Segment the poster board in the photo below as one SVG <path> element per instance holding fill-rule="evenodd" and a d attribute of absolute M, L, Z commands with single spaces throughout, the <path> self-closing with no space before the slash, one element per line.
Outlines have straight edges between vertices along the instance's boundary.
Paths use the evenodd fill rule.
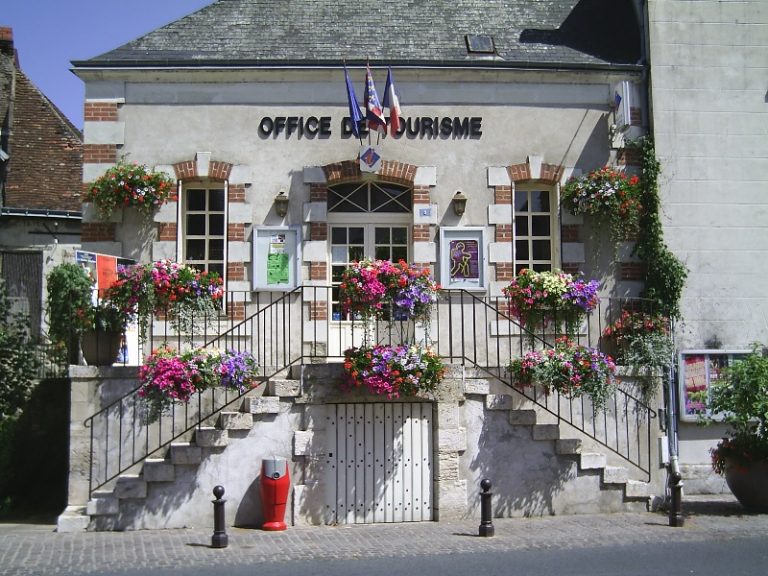
<path fill-rule="evenodd" d="M 710 412 L 707 408 L 709 402 L 711 386 L 721 377 L 722 369 L 737 360 L 745 357 L 751 352 L 748 350 L 689 350 L 680 352 L 678 381 L 679 385 L 679 408 L 680 420 L 684 422 L 697 422 L 704 414 L 718 420 L 718 415 Z"/>
<path fill-rule="evenodd" d="M 441 227 L 440 232 L 440 282 L 443 288 L 452 289 L 482 290 L 486 289 L 486 260 L 485 229 L 480 227 Z"/>
<path fill-rule="evenodd" d="M 253 290 L 282 291 L 291 290 L 297 286 L 298 270 L 298 264 L 300 260 L 300 240 L 298 227 L 259 227 L 254 229 L 253 246 Z"/>

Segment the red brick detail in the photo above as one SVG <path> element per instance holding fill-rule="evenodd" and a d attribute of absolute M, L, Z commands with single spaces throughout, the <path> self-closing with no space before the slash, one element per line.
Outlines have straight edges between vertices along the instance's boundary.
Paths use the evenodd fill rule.
<path fill-rule="evenodd" d="M 377 176 L 377 180 L 408 185 L 412 185 L 415 178 L 417 166 L 394 161 L 388 161 L 384 160 Z M 361 173 L 359 169 L 359 164 L 357 160 L 349 160 L 330 164 L 323 167 L 326 178 L 328 184 L 336 184 L 346 182 L 361 180 Z"/>
<path fill-rule="evenodd" d="M 159 241 L 177 241 L 177 236 L 178 228 L 177 223 L 158 223 L 158 237 Z"/>
<path fill-rule="evenodd" d="M 633 281 L 640 281 L 644 279 L 644 264 L 637 262 L 622 262 L 620 265 L 620 280 Z"/>
<path fill-rule="evenodd" d="M 511 281 L 514 277 L 514 267 L 513 263 L 496 263 L 495 267 L 496 269 L 496 281 Z"/>
<path fill-rule="evenodd" d="M 522 163 L 520 164 L 512 165 L 507 167 L 508 174 L 513 182 L 525 181 L 531 179 L 529 166 L 528 163 Z"/>
<path fill-rule="evenodd" d="M 574 275 L 578 275 L 580 272 L 580 267 L 579 263 L 562 263 L 561 270 L 566 273 Z"/>
<path fill-rule="evenodd" d="M 420 187 L 414 187 L 413 192 L 413 204 L 429 204 L 431 200 L 431 196 L 430 187 L 418 186 Z"/>
<path fill-rule="evenodd" d="M 617 164 L 627 166 L 642 166 L 642 153 L 640 149 L 635 147 L 630 148 L 623 148 L 617 151 Z"/>
<path fill-rule="evenodd" d="M 118 103 L 114 102 L 85 102 L 84 109 L 84 121 L 118 121 Z"/>
<path fill-rule="evenodd" d="M 219 161 L 211 161 L 209 168 L 209 178 L 214 180 L 223 181 L 228 180 L 230 175 L 233 164 L 225 162 Z"/>
<path fill-rule="evenodd" d="M 327 202 L 328 189 L 325 184 L 310 184 L 310 202 Z"/>
<path fill-rule="evenodd" d="M 310 320 L 328 320 L 328 310 L 326 301 L 315 301 L 310 303 Z"/>
<path fill-rule="evenodd" d="M 229 203 L 244 203 L 246 200 L 246 189 L 244 185 L 240 184 L 235 184 L 237 185 L 230 184 L 228 190 L 228 199 Z"/>
<path fill-rule="evenodd" d="M 630 124 L 634 126 L 642 126 L 642 109 L 638 107 L 630 107 Z"/>
<path fill-rule="evenodd" d="M 542 163 L 540 177 L 538 181 L 540 182 L 554 185 L 559 182 L 563 174 L 563 167 L 559 165 Z"/>
<path fill-rule="evenodd" d="M 176 176 L 176 178 L 181 180 L 188 179 L 193 179 L 197 177 L 197 163 L 193 160 L 177 162 L 173 165 Z"/>
<path fill-rule="evenodd" d="M 495 227 L 495 242 L 512 242 L 513 230 L 512 225 L 508 224 L 497 224 Z"/>
<path fill-rule="evenodd" d="M 238 241 L 242 242 L 245 241 L 245 224 L 241 223 L 232 223 L 227 225 L 227 239 L 230 241 Z"/>
<path fill-rule="evenodd" d="M 0 27 L 0 41 L 13 43 L 13 32 L 11 27 L 2 26 L 4 27 Z"/>
<path fill-rule="evenodd" d="M 0 179 L 3 189 L 0 204 L 5 208 L 61 210 L 79 212 L 83 209 L 81 204 L 83 147 L 81 134 L 34 85 L 17 66 L 15 72 L 15 92 L 13 106 L 13 118 L 9 133 L 3 132 L 3 147 L 11 154 L 8 162 L 0 162 Z M 0 89 L 3 93 L 1 109 L 7 102 L 8 92 Z M 5 78 L 5 70 L 0 77 Z"/>
<path fill-rule="evenodd" d="M 564 242 L 579 242 L 581 226 L 577 225 L 561 225 L 561 240 Z"/>
<path fill-rule="evenodd" d="M 243 262 L 227 262 L 227 279 L 233 281 L 240 281 L 245 280 L 245 266 Z"/>
<path fill-rule="evenodd" d="M 231 320 L 241 321 L 245 319 L 246 315 L 246 310 L 244 302 L 230 302 L 227 306 L 227 315 Z"/>
<path fill-rule="evenodd" d="M 310 262 L 310 280 L 314 280 L 327 281 L 327 264 L 324 262 Z"/>
<path fill-rule="evenodd" d="M 496 186 L 494 189 L 494 204 L 501 204 L 508 205 L 512 203 L 512 190 L 511 186 Z"/>
<path fill-rule="evenodd" d="M 430 241 L 431 237 L 430 230 L 430 225 L 426 224 L 415 224 L 412 229 L 413 241 L 416 242 L 426 242 Z"/>
<path fill-rule="evenodd" d="M 328 239 L 328 227 L 326 223 L 322 222 L 310 222 L 310 240 L 319 240 L 323 241 Z"/>
<path fill-rule="evenodd" d="M 83 163 L 117 163 L 117 146 L 113 144 L 85 144 L 83 147 Z"/>
<path fill-rule="evenodd" d="M 115 223 L 91 222 L 83 222 L 81 225 L 81 242 L 115 241 Z"/>

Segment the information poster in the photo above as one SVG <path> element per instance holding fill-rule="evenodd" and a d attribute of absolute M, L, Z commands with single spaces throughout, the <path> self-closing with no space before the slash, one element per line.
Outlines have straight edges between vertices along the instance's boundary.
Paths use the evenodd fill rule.
<path fill-rule="evenodd" d="M 440 283 L 445 288 L 456 288 L 472 290 L 480 290 L 485 289 L 485 255 L 484 228 L 478 227 L 441 227 L 440 232 Z"/>
<path fill-rule="evenodd" d="M 680 371 L 679 376 L 680 394 L 680 417 L 681 421 L 696 422 L 703 415 L 718 417 L 710 412 L 708 408 L 711 388 L 722 376 L 724 368 L 746 356 L 749 352 L 741 350 L 728 351 L 718 350 L 702 350 L 700 351 L 683 351 L 680 356 Z"/>
<path fill-rule="evenodd" d="M 254 289 L 274 290 L 283 291 L 296 287 L 297 267 L 300 260 L 299 254 L 300 242 L 297 228 L 289 227 L 261 227 L 254 230 L 253 247 L 253 272 L 254 276 L 253 285 Z"/>
<path fill-rule="evenodd" d="M 286 251 L 286 236 L 283 232 L 277 234 L 273 234 L 270 240 L 269 249 L 267 260 L 267 285 L 287 285 L 289 282 L 289 256 Z"/>
<path fill-rule="evenodd" d="M 479 269 L 479 248 L 477 240 L 469 239 L 462 240 L 454 240 L 450 242 L 450 262 L 451 268 L 449 273 L 452 281 L 458 281 L 469 280 L 479 283 L 480 278 Z"/>

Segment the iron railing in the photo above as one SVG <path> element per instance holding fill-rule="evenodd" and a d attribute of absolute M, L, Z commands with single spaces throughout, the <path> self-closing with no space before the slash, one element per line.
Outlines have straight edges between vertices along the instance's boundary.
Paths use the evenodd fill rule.
<path fill-rule="evenodd" d="M 522 395 L 528 400 L 620 456 L 650 477 L 651 463 L 651 422 L 657 414 L 628 390 L 619 388 L 608 402 L 604 411 L 595 410 L 587 397 L 572 399 L 556 392 L 545 393 L 539 388 L 522 388 L 515 385 L 505 369 L 511 358 L 522 355 L 527 349 L 549 347 L 560 334 L 553 327 L 560 325 L 554 318 L 550 328 L 535 334 L 525 329 L 509 315 L 506 300 L 482 298 L 466 290 L 446 290 L 441 293 L 430 323 L 418 324 L 409 321 L 377 322 L 373 331 L 375 343 L 397 343 L 426 339 L 445 361 L 474 367 Z M 210 321 L 203 334 L 177 335 L 172 330 L 158 331 L 156 320 L 153 337 L 163 336 L 165 341 L 192 342 L 222 349 L 252 353 L 259 365 L 261 379 L 267 380 L 305 362 L 330 361 L 342 359 L 347 348 L 362 343 L 365 331 L 361 321 L 328 321 L 332 307 L 332 287 L 303 286 L 285 293 L 274 294 L 250 304 L 252 312 L 242 321 L 228 319 L 212 331 Z M 212 424 L 215 417 L 240 399 L 242 395 L 225 390 L 207 390 L 189 404 L 174 408 L 153 421 L 148 418 L 139 387 L 134 387 L 85 420 L 91 436 L 90 493 L 141 464 L 144 459 L 160 454 L 173 442 L 188 435 L 195 429 Z M 611 301 L 582 325 L 575 338 L 583 343 L 600 346 L 602 325 L 616 316 L 624 302 Z"/>

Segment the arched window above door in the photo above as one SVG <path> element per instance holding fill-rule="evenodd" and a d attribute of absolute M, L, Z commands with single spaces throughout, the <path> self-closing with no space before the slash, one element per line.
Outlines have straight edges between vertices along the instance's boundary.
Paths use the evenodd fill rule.
<path fill-rule="evenodd" d="M 337 184 L 328 186 L 328 196 L 327 200 L 328 212 L 333 213 L 408 213 L 412 211 L 413 202 L 412 187 L 386 182 L 355 182 Z"/>

